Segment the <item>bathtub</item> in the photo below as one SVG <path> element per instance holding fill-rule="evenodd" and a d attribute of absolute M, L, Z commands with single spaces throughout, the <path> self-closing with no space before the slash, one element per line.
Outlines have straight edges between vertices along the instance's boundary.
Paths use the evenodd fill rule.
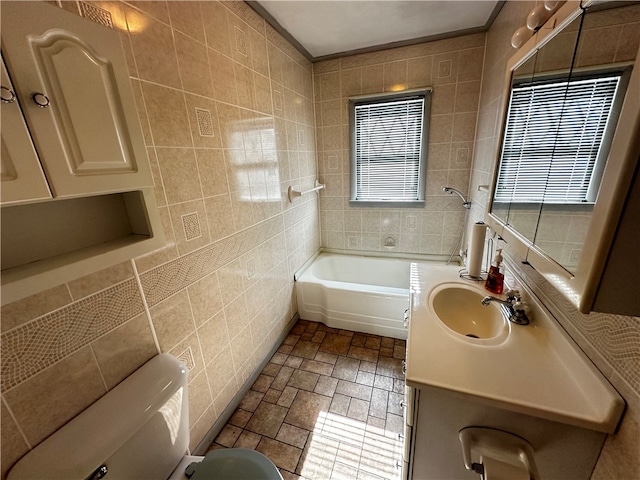
<path fill-rule="evenodd" d="M 412 260 L 371 257 L 326 253 L 321 253 L 310 265 L 296 274 L 296 292 L 299 314 L 301 319 L 321 322 L 330 327 L 374 334 L 406 340 L 407 330 L 403 325 L 405 312 L 409 305 L 409 285 Z"/>

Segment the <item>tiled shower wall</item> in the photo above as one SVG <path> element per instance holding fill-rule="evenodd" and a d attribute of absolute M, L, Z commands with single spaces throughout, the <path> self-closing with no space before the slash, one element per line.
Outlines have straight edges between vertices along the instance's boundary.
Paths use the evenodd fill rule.
<path fill-rule="evenodd" d="M 166 245 L 158 251 L 2 307 L 2 445 L 2 477 L 19 458 L 158 352 L 174 353 L 189 366 L 191 448 L 195 447 L 278 339 L 296 311 L 292 275 L 320 246 L 317 195 L 308 195 L 289 203 L 285 194 L 290 184 L 310 187 L 317 176 L 311 64 L 243 2 L 63 2 L 59 6 L 98 21 L 108 19 L 121 34 L 156 186 L 156 198 L 165 229 Z"/>
<path fill-rule="evenodd" d="M 592 478 L 596 480 L 610 480 L 626 478 L 640 478 L 640 459 L 637 454 L 640 431 L 640 318 L 597 313 L 586 315 L 580 313 L 534 270 L 529 266 L 521 264 L 522 260 L 512 254 L 507 258 L 509 265 L 535 293 L 625 399 L 628 407 L 618 432 L 607 439 Z M 474 158 L 472 167 L 470 192 L 473 202 L 468 227 L 474 222 L 483 219 L 487 201 L 487 194 L 478 190 L 478 186 L 489 184 L 494 171 L 499 143 L 500 107 L 503 101 L 506 62 L 514 52 L 510 44 L 510 37 L 516 29 L 525 24 L 527 14 L 537 3 L 533 1 L 506 2 L 488 33 Z M 640 37 L 628 34 L 620 38 L 633 38 L 637 41 Z M 593 38 L 603 39 L 602 31 Z"/>
<path fill-rule="evenodd" d="M 320 207 L 323 246 L 335 249 L 449 255 L 455 249 L 465 221 L 465 210 L 459 197 L 442 193 L 442 187 L 447 185 L 458 189 L 467 195 L 480 92 L 485 41 L 485 34 L 481 33 L 319 62 L 314 64 L 318 164 L 321 180 L 328 187 L 321 192 Z M 433 87 L 429 135 L 425 207 L 404 209 L 350 207 L 348 97 L 417 88 Z M 395 240 L 395 248 L 382 247 L 388 236 Z"/>

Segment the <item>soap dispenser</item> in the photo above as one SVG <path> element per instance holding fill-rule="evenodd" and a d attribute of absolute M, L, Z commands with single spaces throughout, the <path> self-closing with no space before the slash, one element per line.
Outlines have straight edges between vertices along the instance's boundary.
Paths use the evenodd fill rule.
<path fill-rule="evenodd" d="M 503 259 L 502 254 L 501 256 L 502 249 L 497 249 L 493 264 L 491 266 L 485 284 L 485 289 L 493 293 L 500 294 L 502 293 L 504 284 L 504 274 L 500 270 L 500 266 Z"/>

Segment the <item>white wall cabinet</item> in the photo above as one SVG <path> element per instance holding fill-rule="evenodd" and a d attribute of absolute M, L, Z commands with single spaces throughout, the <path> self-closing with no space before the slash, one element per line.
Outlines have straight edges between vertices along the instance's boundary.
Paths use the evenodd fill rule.
<path fill-rule="evenodd" d="M 45 174 L 52 197 L 63 198 L 128 191 L 153 185 L 119 35 L 114 31 L 55 7 L 37 2 L 7 2 L 2 9 L 2 53 L 8 72 L 2 70 L 3 97 L 10 97 L 9 91 L 15 92 L 17 101 L 3 104 L 3 153 L 8 152 L 7 161 L 2 161 L 2 204 L 49 198 L 41 180 Z M 33 156 L 33 146 L 25 140 L 18 142 L 16 138 L 23 138 L 25 121 L 20 121 L 19 114 L 23 115 L 40 163 Z M 28 192 L 17 185 L 29 185 Z"/>
<path fill-rule="evenodd" d="M 1 14 L 2 82 L 1 232 L 2 305 L 154 250 L 163 245 L 162 226 L 155 203 L 153 181 L 119 33 L 45 2 L 3 2 Z"/>

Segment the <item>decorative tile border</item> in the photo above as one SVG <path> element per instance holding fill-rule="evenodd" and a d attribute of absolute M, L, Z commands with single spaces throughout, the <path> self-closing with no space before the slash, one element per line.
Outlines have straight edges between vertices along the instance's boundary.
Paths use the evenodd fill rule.
<path fill-rule="evenodd" d="M 266 221 L 163 265 L 157 267 L 141 275 L 143 290 L 149 306 L 153 306 L 251 250 L 260 244 L 278 234 L 284 230 L 282 214 Z"/>
<path fill-rule="evenodd" d="M 3 392 L 17 385 L 78 350 L 144 311 L 141 295 L 134 279 L 131 279 L 27 323 L 7 332 L 1 336 L 2 362 L 0 370 L 0 387 Z"/>

